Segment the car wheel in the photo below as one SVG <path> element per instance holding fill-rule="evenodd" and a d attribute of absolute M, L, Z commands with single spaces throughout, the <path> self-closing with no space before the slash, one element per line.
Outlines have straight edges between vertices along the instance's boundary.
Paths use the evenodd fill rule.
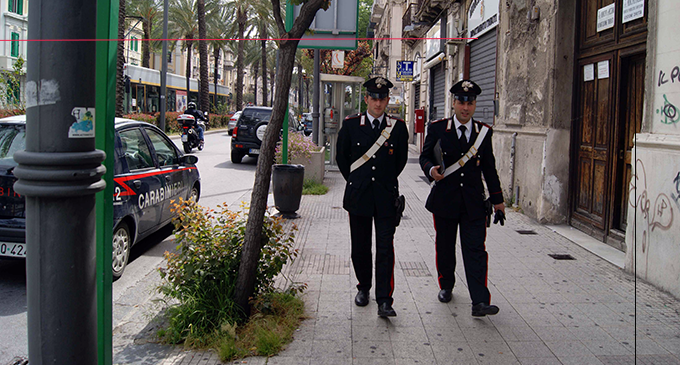
<path fill-rule="evenodd" d="M 185 153 L 191 153 L 192 149 L 190 144 L 188 141 L 187 143 L 183 143 L 183 148 Z"/>
<path fill-rule="evenodd" d="M 112 258 L 113 280 L 119 279 L 122 275 L 127 265 L 130 253 L 131 244 L 132 244 L 130 232 L 128 226 L 125 222 L 121 221 L 114 230 L 112 240 L 113 253 Z"/>
<path fill-rule="evenodd" d="M 199 191 L 197 186 L 195 184 L 190 191 L 189 200 L 193 200 L 194 202 L 198 202 L 199 198 Z"/>
<path fill-rule="evenodd" d="M 242 160 L 243 156 L 243 155 L 236 150 L 233 150 L 232 148 L 231 155 L 231 159 L 232 163 L 240 164 Z"/>

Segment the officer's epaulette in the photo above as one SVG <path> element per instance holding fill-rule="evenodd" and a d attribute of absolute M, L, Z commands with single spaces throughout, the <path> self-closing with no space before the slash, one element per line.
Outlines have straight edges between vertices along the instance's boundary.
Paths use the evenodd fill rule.
<path fill-rule="evenodd" d="M 475 120 L 473 119 L 474 122 L 480 124 L 480 125 L 488 127 L 490 129 L 492 129 L 492 126 L 477 120 Z"/>
<path fill-rule="evenodd" d="M 361 116 L 361 113 L 357 113 L 357 114 L 350 115 L 345 118 L 345 120 L 346 120 L 359 117 Z"/>
<path fill-rule="evenodd" d="M 394 120 L 401 121 L 399 122 L 404 122 L 405 124 L 405 121 L 403 119 L 396 117 L 392 115 L 389 115 L 390 118 Z"/>
<path fill-rule="evenodd" d="M 441 118 L 443 119 L 436 120 L 431 122 L 431 124 L 443 121 L 445 121 L 451 118 Z"/>

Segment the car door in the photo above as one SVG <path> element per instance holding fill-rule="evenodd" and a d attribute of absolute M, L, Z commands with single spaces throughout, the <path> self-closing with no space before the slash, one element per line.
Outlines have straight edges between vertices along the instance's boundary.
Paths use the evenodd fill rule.
<path fill-rule="evenodd" d="M 122 155 L 121 161 L 123 174 L 114 178 L 116 184 L 114 188 L 114 204 L 122 204 L 122 210 L 136 216 L 138 232 L 143 234 L 155 228 L 160 221 L 163 204 L 159 193 L 163 184 L 163 178 L 160 170 L 157 166 L 144 134 L 140 128 L 136 127 L 118 131 L 118 136 L 120 140 L 120 151 Z"/>
<path fill-rule="evenodd" d="M 159 166 L 162 178 L 162 187 L 160 194 L 163 204 L 160 222 L 162 224 L 169 222 L 173 216 L 171 210 L 172 205 L 178 202 L 178 197 L 187 198 L 190 181 L 187 167 L 180 165 L 179 160 L 180 154 L 174 143 L 159 131 L 151 128 L 144 129 L 149 138 Z"/>

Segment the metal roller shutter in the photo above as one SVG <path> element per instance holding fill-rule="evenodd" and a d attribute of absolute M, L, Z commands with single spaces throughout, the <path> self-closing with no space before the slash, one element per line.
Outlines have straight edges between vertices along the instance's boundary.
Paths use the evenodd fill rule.
<path fill-rule="evenodd" d="M 430 104 L 430 115 L 429 120 L 431 121 L 440 119 L 445 117 L 446 113 L 445 108 L 446 95 L 447 91 L 445 89 L 445 62 L 440 63 L 431 68 L 431 73 Z"/>
<path fill-rule="evenodd" d="M 414 103 L 415 109 L 421 108 L 420 107 L 420 83 L 419 81 L 414 84 Z"/>
<path fill-rule="evenodd" d="M 470 79 L 479 85 L 483 92 L 477 98 L 477 106 L 474 118 L 488 124 L 493 125 L 494 121 L 494 104 L 495 86 L 496 64 L 496 30 L 486 33 L 471 43 L 470 54 Z"/>

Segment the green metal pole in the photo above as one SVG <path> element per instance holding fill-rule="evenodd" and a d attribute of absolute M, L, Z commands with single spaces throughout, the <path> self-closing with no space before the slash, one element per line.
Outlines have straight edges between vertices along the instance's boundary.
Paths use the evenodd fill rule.
<path fill-rule="evenodd" d="M 96 113 L 98 122 L 95 126 L 96 148 L 105 152 L 106 156 L 104 163 L 106 167 L 104 178 L 106 185 L 105 190 L 96 194 L 96 205 L 97 279 L 97 309 L 98 365 L 111 365 L 113 361 L 112 346 L 112 252 L 113 211 L 112 200 L 113 193 L 114 145 L 114 128 L 117 63 L 117 41 L 98 41 L 96 48 Z M 97 0 L 97 39 L 118 39 L 118 24 L 119 0 Z"/>
<path fill-rule="evenodd" d="M 288 116 L 289 118 L 288 103 L 286 106 L 286 110 L 284 115 L 282 139 L 282 163 L 287 165 L 288 161 Z"/>

